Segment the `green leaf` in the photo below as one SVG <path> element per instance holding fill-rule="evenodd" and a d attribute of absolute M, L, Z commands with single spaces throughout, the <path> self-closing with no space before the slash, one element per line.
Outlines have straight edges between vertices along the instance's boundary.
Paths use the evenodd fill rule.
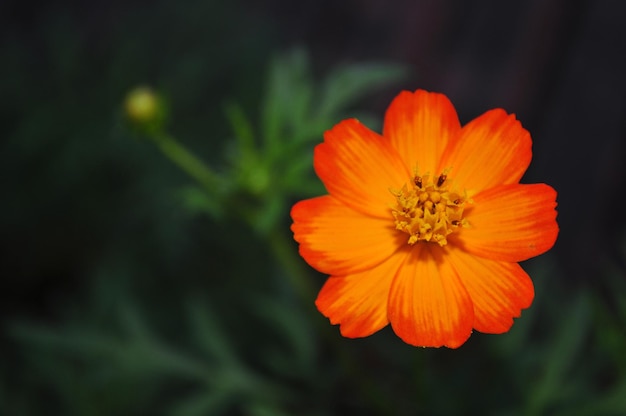
<path fill-rule="evenodd" d="M 315 353 L 314 342 L 311 332 L 311 327 L 304 316 L 288 304 L 267 298 L 252 298 L 251 303 L 257 316 L 261 317 L 278 330 L 288 344 L 283 348 L 272 349 L 267 351 L 267 361 L 277 369 L 287 375 L 295 373 L 301 374 L 312 371 Z"/>
<path fill-rule="evenodd" d="M 230 123 L 236 138 L 238 146 L 238 156 L 242 157 L 246 160 L 256 158 L 256 150 L 254 134 L 252 126 L 249 120 L 244 113 L 242 108 L 237 104 L 233 102 L 226 104 L 225 109 L 226 116 Z"/>
<path fill-rule="evenodd" d="M 178 195 L 181 199 L 186 209 L 193 214 L 200 213 L 208 214 L 215 219 L 221 219 L 224 213 L 221 201 L 217 201 L 216 198 L 210 195 L 202 188 L 191 185 L 179 190 Z"/>
<path fill-rule="evenodd" d="M 193 396 L 183 398 L 172 410 L 170 414 L 173 416 L 193 416 L 216 415 L 225 414 L 229 407 L 235 399 L 235 391 L 227 388 L 221 388 L 217 386 L 209 390 L 203 391 Z"/>
<path fill-rule="evenodd" d="M 560 330 L 556 333 L 549 351 L 545 352 L 544 368 L 541 378 L 534 383 L 529 395 L 529 400 L 527 408 L 527 414 L 543 414 L 557 400 L 568 396 L 567 391 L 571 387 L 568 378 L 568 372 L 576 361 L 576 356 L 581 352 L 584 340 L 588 332 L 590 315 L 588 297 L 583 292 L 568 309 L 567 319 L 562 320 L 563 324 Z"/>
<path fill-rule="evenodd" d="M 190 300 L 187 310 L 189 318 L 190 328 L 200 346 L 208 356 L 215 358 L 221 365 L 239 366 L 239 361 L 234 353 L 234 350 L 227 340 L 226 335 L 219 326 L 217 318 L 203 302 L 196 300 Z"/>
<path fill-rule="evenodd" d="M 337 69 L 329 75 L 322 87 L 322 93 L 318 110 L 317 117 L 324 119 L 331 119 L 350 105 L 354 104 L 358 99 L 378 88 L 384 87 L 400 80 L 406 76 L 406 71 L 403 66 L 392 64 L 373 63 L 371 64 L 356 64 Z"/>
<path fill-rule="evenodd" d="M 262 114 L 261 118 L 263 137 L 267 152 L 266 157 L 279 153 L 281 144 L 285 139 L 285 132 L 288 126 L 297 127 L 305 123 L 312 96 L 312 88 L 309 73 L 308 55 L 302 49 L 297 49 L 289 54 L 274 59 L 270 67 L 267 85 L 267 92 L 262 107 Z"/>

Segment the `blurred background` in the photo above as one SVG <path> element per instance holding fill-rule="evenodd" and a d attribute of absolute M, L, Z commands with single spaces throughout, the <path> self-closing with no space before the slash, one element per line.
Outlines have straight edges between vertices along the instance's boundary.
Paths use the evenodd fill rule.
<path fill-rule="evenodd" d="M 0 3 L 0 188 L 3 196 L 0 206 L 0 415 L 436 415 L 459 414 L 522 415 L 626 415 L 626 59 L 626 7 L 621 1 L 533 0 L 522 2 L 475 1 L 265 0 L 57 2 L 6 0 Z M 378 130 L 387 105 L 401 89 L 445 92 L 455 105 L 463 124 L 494 106 L 515 113 L 533 136 L 534 161 L 522 182 L 546 182 L 558 190 L 560 236 L 553 251 L 523 264 L 536 285 L 536 301 L 504 336 L 474 334 L 461 349 L 418 349 L 405 344 L 388 328 L 366 339 L 344 340 L 312 304 L 325 278 L 304 264 L 291 237 L 289 208 L 295 201 L 325 192 L 312 172 L 312 148 L 329 128 L 343 118 L 356 116 Z M 129 91 L 143 84 L 159 92 L 167 109 L 166 134 L 156 141 L 128 123 L 122 106 Z M 209 166 L 216 178 L 194 165 L 194 155 Z"/>

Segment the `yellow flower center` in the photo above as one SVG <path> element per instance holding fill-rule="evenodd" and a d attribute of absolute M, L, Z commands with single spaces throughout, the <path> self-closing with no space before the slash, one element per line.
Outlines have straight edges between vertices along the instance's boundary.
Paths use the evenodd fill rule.
<path fill-rule="evenodd" d="M 408 244 L 412 245 L 419 241 L 435 242 L 442 246 L 447 245 L 447 236 L 455 231 L 458 227 L 468 226 L 468 222 L 463 217 L 464 205 L 469 202 L 466 191 L 460 192 L 453 188 L 453 182 L 446 176 L 450 169 L 447 169 L 437 177 L 428 174 L 421 176 L 416 171 L 410 185 L 405 184 L 400 190 L 390 190 L 397 200 L 397 206 L 392 208 L 392 213 L 395 219 L 396 229 L 409 234 Z"/>

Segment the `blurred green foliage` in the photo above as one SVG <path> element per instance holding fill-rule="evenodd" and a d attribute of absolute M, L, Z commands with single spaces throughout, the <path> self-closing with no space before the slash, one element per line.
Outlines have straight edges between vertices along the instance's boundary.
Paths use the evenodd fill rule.
<path fill-rule="evenodd" d="M 13 243 L 4 250 L 4 302 L 0 371 L 0 414 L 119 415 L 301 415 L 380 414 L 620 415 L 626 413 L 626 294 L 621 270 L 608 263 L 604 277 L 616 289 L 609 294 L 559 287 L 561 270 L 549 254 L 524 264 L 536 283 L 537 300 L 507 334 L 498 336 L 476 334 L 459 350 L 417 349 L 404 344 L 388 329 L 363 340 L 346 340 L 316 311 L 312 300 L 325 278 L 304 265 L 290 236 L 288 212 L 293 201 L 325 193 L 312 171 L 312 148 L 322 140 L 323 132 L 345 117 L 356 116 L 369 126 L 380 126 L 380 118 L 369 115 L 361 99 L 396 84 L 407 73 L 402 66 L 387 64 L 344 64 L 316 77 L 307 53 L 300 48 L 265 61 L 272 44 L 269 38 L 246 36 L 227 26 L 229 19 L 244 18 L 226 5 L 218 6 L 210 23 L 196 20 L 200 3 L 180 9 L 158 4 L 153 12 L 157 19 L 146 23 L 132 7 L 109 40 L 109 48 L 87 51 L 77 24 L 61 9 L 41 28 L 48 71 L 37 71 L 30 66 L 34 57 L 23 50 L 25 39 L 8 39 L 2 49 L 3 122 L 7 139 L 1 152 L 4 196 L 1 220 L 5 240 Z M 123 97 L 133 86 L 152 83 L 169 107 L 169 123 L 147 135 L 129 129 L 122 110 Z M 155 40 L 153 24 L 179 21 L 192 28 L 184 34 L 163 33 Z M 216 55 L 200 56 L 177 46 L 198 39 Z M 155 43 L 161 50 L 144 50 Z"/>

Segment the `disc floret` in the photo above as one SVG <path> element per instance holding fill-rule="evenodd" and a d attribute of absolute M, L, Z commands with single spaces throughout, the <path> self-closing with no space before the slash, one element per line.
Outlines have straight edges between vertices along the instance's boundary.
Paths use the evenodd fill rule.
<path fill-rule="evenodd" d="M 430 174 L 418 175 L 417 168 L 410 184 L 406 184 L 399 190 L 390 190 L 396 199 L 397 205 L 391 209 L 395 221 L 396 229 L 409 234 L 408 244 L 413 245 L 419 241 L 434 242 L 444 247 L 447 243 L 447 236 L 461 227 L 468 226 L 468 221 L 462 217 L 465 204 L 469 202 L 465 191 L 461 192 L 455 189 L 453 182 L 447 175 L 450 169 L 446 169 L 439 176 L 431 176 Z"/>

